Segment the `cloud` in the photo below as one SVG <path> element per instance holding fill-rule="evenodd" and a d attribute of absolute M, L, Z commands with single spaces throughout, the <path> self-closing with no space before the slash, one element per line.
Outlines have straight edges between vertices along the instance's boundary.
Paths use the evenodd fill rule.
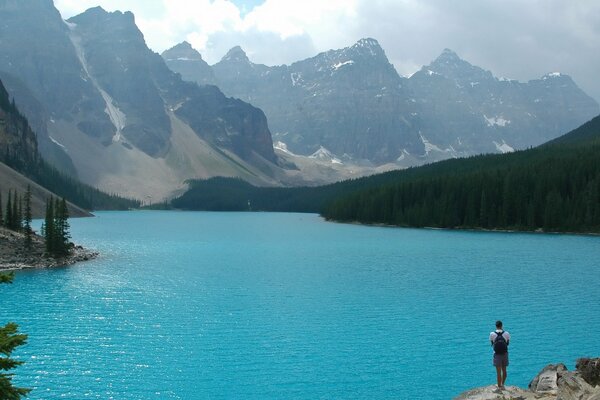
<path fill-rule="evenodd" d="M 490 0 L 486 1 L 408 0 L 268 0 L 248 11 L 227 0 L 56 0 L 57 6 L 66 17 L 99 3 L 107 10 L 127 8 L 136 14 L 136 19 L 150 47 L 159 52 L 187 39 L 209 63 L 216 63 L 233 45 L 241 45 L 253 61 L 272 65 L 292 62 L 312 56 L 319 52 L 351 45 L 360 38 L 371 37 L 378 39 L 390 60 L 402 75 L 409 75 L 438 56 L 445 47 L 451 48 L 468 61 L 491 71 L 496 75 L 522 80 L 535 79 L 548 72 L 559 71 L 571 75 L 579 85 L 596 98 L 600 100 L 600 81 L 596 76 L 600 58 L 600 2 L 551 0 Z"/>

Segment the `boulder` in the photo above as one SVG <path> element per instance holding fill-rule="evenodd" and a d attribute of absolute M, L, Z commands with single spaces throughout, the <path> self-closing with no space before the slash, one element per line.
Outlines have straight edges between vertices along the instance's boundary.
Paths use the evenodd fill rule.
<path fill-rule="evenodd" d="M 600 359 L 578 359 L 576 371 L 568 371 L 564 364 L 549 365 L 542 369 L 534 379 L 530 382 L 528 390 L 513 386 L 501 390 L 495 385 L 473 389 L 463 393 L 454 399 L 459 400 L 527 400 L 532 399 L 563 400 L 600 400 Z"/>

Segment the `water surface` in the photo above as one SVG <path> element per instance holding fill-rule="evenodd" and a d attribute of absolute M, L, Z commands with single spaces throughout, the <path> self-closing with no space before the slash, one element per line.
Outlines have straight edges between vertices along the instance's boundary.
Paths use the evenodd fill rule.
<path fill-rule="evenodd" d="M 488 336 L 496 319 L 501 318 L 512 335 L 508 383 L 524 386 L 547 363 L 565 362 L 571 369 L 577 356 L 598 356 L 597 334 L 600 330 L 600 237 L 469 232 L 383 228 L 327 223 L 315 215 L 260 213 L 108 212 L 91 219 L 71 220 L 72 233 L 77 242 L 102 253 L 99 259 L 67 268 L 19 273 L 14 284 L 0 286 L 0 322 L 17 321 L 30 340 L 16 354 L 27 363 L 17 370 L 17 384 L 34 388 L 32 399 L 366 399 L 449 399 L 467 388 L 495 383 Z"/>

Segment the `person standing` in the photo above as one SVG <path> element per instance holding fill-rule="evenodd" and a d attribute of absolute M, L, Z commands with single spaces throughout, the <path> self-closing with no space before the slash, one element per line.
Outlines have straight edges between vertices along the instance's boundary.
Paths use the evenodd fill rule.
<path fill-rule="evenodd" d="M 497 372 L 497 385 L 500 390 L 504 389 L 504 385 L 507 377 L 507 367 L 509 364 L 508 351 L 508 347 L 510 340 L 510 334 L 504 330 L 502 321 L 498 320 L 496 323 L 496 330 L 490 333 L 489 338 L 494 351 L 493 362 Z"/>

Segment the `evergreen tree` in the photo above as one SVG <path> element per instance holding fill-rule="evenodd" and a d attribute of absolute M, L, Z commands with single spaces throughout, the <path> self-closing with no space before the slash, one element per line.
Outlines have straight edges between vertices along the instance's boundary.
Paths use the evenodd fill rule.
<path fill-rule="evenodd" d="M 19 201 L 18 194 L 16 190 L 14 190 L 13 194 L 11 222 L 11 227 L 9 228 L 15 231 L 19 231 L 20 229 L 20 221 L 21 223 L 19 212 Z"/>
<path fill-rule="evenodd" d="M 45 220 L 43 226 L 43 233 L 45 241 L 46 252 L 51 255 L 54 255 L 55 241 L 54 213 L 54 200 L 52 196 L 46 203 Z"/>
<path fill-rule="evenodd" d="M 24 363 L 10 358 L 10 357 L 15 348 L 26 343 L 27 335 L 18 333 L 18 325 L 13 323 L 9 323 L 3 327 L 0 327 L 0 354 L 4 356 L 0 358 L 0 386 L 0 399 L 7 400 L 18 400 L 30 393 L 30 389 L 14 387 L 12 383 L 13 374 L 7 372 Z M 12 283 L 14 274 L 0 274 L 0 283 Z"/>
<path fill-rule="evenodd" d="M 2 194 L 0 189 L 0 226 L 3 226 L 4 224 L 3 218 L 2 201 Z"/>
<path fill-rule="evenodd" d="M 27 190 L 24 197 L 24 203 L 23 228 L 25 236 L 25 244 L 26 248 L 31 248 L 32 242 L 32 236 L 33 232 L 31 228 L 32 217 L 31 200 L 31 189 L 28 184 Z"/>
<path fill-rule="evenodd" d="M 12 229 L 12 206 L 11 195 L 11 191 L 9 188 L 8 195 L 8 200 L 7 200 L 5 217 L 4 226 L 8 229 Z"/>

